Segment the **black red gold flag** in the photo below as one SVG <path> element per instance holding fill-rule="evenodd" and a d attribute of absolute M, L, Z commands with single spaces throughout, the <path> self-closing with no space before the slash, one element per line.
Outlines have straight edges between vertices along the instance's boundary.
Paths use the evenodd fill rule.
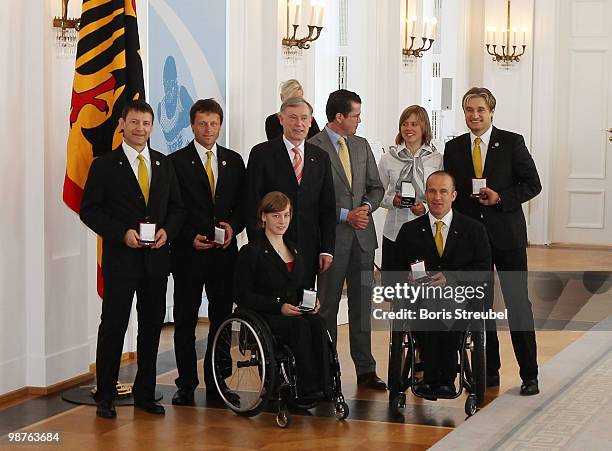
<path fill-rule="evenodd" d="M 118 128 L 118 121 L 123 107 L 128 100 L 144 99 L 144 82 L 136 13 L 136 0 L 83 0 L 82 11 L 75 66 L 70 113 L 70 128 L 68 138 L 66 172 L 63 190 L 63 199 L 69 208 L 78 213 L 85 183 L 93 159 L 118 147 L 122 141 L 122 135 Z M 102 296 L 103 283 L 101 273 L 101 237 L 98 241 L 98 294 Z"/>

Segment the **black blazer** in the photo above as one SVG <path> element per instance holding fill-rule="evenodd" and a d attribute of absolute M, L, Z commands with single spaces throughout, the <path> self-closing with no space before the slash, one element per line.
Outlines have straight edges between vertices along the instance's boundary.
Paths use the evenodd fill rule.
<path fill-rule="evenodd" d="M 278 113 L 274 113 L 266 118 L 265 125 L 265 130 L 267 139 L 270 140 L 280 137 L 283 133 L 283 129 L 278 117 Z M 311 126 L 308 132 L 308 135 L 306 139 L 309 139 L 321 131 L 313 115 Z"/>
<path fill-rule="evenodd" d="M 256 212 L 261 198 L 270 191 L 279 191 L 285 193 L 292 201 L 294 214 L 286 235 L 291 242 L 296 243 L 303 252 L 326 253 L 333 255 L 335 242 L 336 221 L 334 188 L 329 157 L 325 151 L 307 142 L 304 148 L 304 168 L 302 182 L 298 185 L 290 158 L 282 137 L 258 144 L 251 151 L 247 168 L 247 190 L 248 196 L 247 217 L 247 229 L 250 238 L 256 235 Z"/>
<path fill-rule="evenodd" d="M 102 272 L 106 276 L 139 277 L 144 275 L 167 276 L 170 271 L 170 242 L 177 237 L 185 216 L 179 188 L 171 161 L 159 152 L 150 149 L 151 165 L 151 181 L 148 205 L 146 204 L 137 180 L 121 145 L 120 146 L 115 150 L 97 158 L 92 163 L 85 186 L 80 208 L 80 219 L 91 229 L 103 238 Z M 140 248 L 134 250 L 123 243 L 124 236 L 129 228 L 138 231 L 140 222 L 152 222 L 165 229 L 168 237 L 168 243 L 159 249 Z"/>
<path fill-rule="evenodd" d="M 214 227 L 220 222 L 226 222 L 230 224 L 233 230 L 233 236 L 231 244 L 224 250 L 230 252 L 237 252 L 236 237 L 244 228 L 245 168 L 242 157 L 238 153 L 217 144 L 217 154 L 218 170 L 215 194 L 215 202 L 213 203 L 208 179 L 202 162 L 193 142 L 169 156 L 174 166 L 179 184 L 183 201 L 186 209 L 186 218 L 178 238 L 175 243 L 175 263 L 188 263 L 196 254 L 201 256 L 205 252 L 198 252 L 193 247 L 193 240 L 197 234 L 206 235 L 211 241 L 214 237 Z"/>
<path fill-rule="evenodd" d="M 297 305 L 301 302 L 303 295 L 302 283 L 304 270 L 302 258 L 295 246 L 284 239 L 285 243 L 293 254 L 294 260 L 292 273 L 288 271 L 285 263 L 274 249 L 265 235 L 260 231 L 256 238 L 241 248 L 236 263 L 234 281 L 234 292 L 238 306 L 265 313 L 280 314 L 283 302 Z"/>
<path fill-rule="evenodd" d="M 397 251 L 390 266 L 391 270 L 403 272 L 410 269 L 410 264 L 418 260 L 424 260 L 427 271 L 491 271 L 491 252 L 485 229 L 482 224 L 460 213 L 453 209 L 453 217 L 442 257 L 438 255 L 428 214 L 423 215 L 416 219 L 405 223 L 400 230 L 395 243 Z"/>
<path fill-rule="evenodd" d="M 469 132 L 448 142 L 445 147 L 444 158 L 444 168 L 456 178 L 457 197 L 454 206 L 458 211 L 482 222 L 485 226 L 492 244 L 496 248 L 504 250 L 527 247 L 527 234 L 526 223 L 521 204 L 535 197 L 542 189 L 536 166 L 521 135 L 493 127 L 486 157 L 483 177 L 487 178 L 487 186 L 498 193 L 502 202 L 496 206 L 485 207 L 469 197 L 472 191 L 471 179 L 475 177 L 472 161 L 470 136 Z"/>

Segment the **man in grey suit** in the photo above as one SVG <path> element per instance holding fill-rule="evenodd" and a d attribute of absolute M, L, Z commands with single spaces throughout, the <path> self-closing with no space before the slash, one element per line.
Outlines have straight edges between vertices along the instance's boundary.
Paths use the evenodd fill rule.
<path fill-rule="evenodd" d="M 371 351 L 370 309 L 374 253 L 377 246 L 375 227 L 370 215 L 379 205 L 385 192 L 380 180 L 374 156 L 366 139 L 355 135 L 360 119 L 362 101 L 356 93 L 341 89 L 330 94 L 326 106 L 327 124 L 323 130 L 308 141 L 327 152 L 330 156 L 336 200 L 336 238 L 333 262 L 328 271 L 319 276 L 319 294 L 322 313 L 335 344 L 338 309 L 345 279 L 347 283 L 348 293 L 350 350 L 356 369 L 358 385 L 376 389 L 386 389 L 386 385 L 376 374 L 376 364 Z"/>

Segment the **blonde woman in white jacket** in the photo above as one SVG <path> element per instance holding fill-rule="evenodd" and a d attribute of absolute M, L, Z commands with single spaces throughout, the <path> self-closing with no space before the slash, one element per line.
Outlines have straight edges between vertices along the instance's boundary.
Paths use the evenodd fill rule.
<path fill-rule="evenodd" d="M 388 262 L 392 261 L 395 250 L 395 240 L 403 224 L 425 214 L 427 210 L 424 200 L 425 182 L 430 174 L 443 168 L 443 156 L 431 145 L 432 131 L 427 111 L 419 105 L 411 105 L 404 110 L 400 116 L 399 123 L 399 130 L 395 140 L 396 146 L 390 146 L 388 151 L 381 157 L 378 168 L 381 181 L 385 189 L 385 195 L 380 205 L 388 210 L 383 231 L 382 260 L 382 270 L 388 269 Z M 400 190 L 402 181 L 412 182 L 416 196 L 416 201 L 414 206 L 407 208 L 400 207 Z"/>

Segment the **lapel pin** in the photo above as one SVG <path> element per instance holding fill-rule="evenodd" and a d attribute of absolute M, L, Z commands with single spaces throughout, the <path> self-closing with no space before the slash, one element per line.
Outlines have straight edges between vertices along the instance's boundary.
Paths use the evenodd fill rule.
<path fill-rule="evenodd" d="M 227 164 L 225 160 L 223 160 L 222 163 L 223 166 L 227 166 L 225 165 Z"/>
<path fill-rule="evenodd" d="M 195 165 L 195 161 L 192 160 L 191 163 L 193 165 Z"/>
<path fill-rule="evenodd" d="M 427 230 L 423 228 L 422 231 L 423 232 L 425 232 Z"/>
<path fill-rule="evenodd" d="M 157 166 L 160 166 L 160 162 L 158 161 L 155 162 Z"/>
<path fill-rule="evenodd" d="M 315 161 L 314 158 L 310 158 L 310 161 L 313 162 Z"/>
<path fill-rule="evenodd" d="M 264 250 L 264 254 L 265 252 L 267 255 L 268 251 L 269 250 Z"/>
<path fill-rule="evenodd" d="M 122 165 L 124 163 L 121 161 L 119 161 L 119 165 Z"/>
<path fill-rule="evenodd" d="M 495 142 L 494 144 L 494 148 L 495 146 L 496 148 L 499 147 L 499 142 Z"/>

